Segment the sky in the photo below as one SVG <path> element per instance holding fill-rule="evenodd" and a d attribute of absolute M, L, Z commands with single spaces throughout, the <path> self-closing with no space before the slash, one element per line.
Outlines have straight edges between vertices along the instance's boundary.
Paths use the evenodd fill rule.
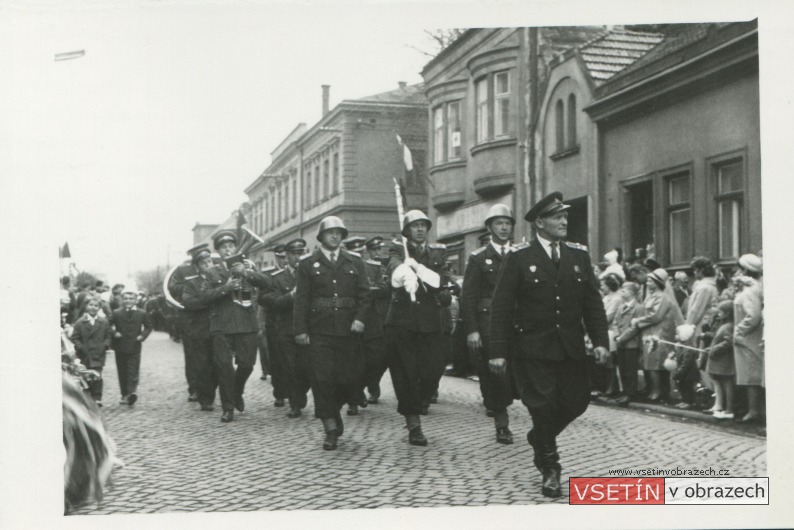
<path fill-rule="evenodd" d="M 270 153 L 300 121 L 313 125 L 321 116 L 321 84 L 331 85 L 331 108 L 343 99 L 357 98 L 398 88 L 398 82 L 421 83 L 419 72 L 429 58 L 410 46 L 431 51 L 433 46 L 419 27 L 368 21 L 366 13 L 349 13 L 342 22 L 320 16 L 319 11 L 281 5 L 145 2 L 108 8 L 97 5 L 74 9 L 55 8 L 46 13 L 36 10 L 19 12 L 15 30 L 36 37 L 14 42 L 15 95 L 27 102 L 29 111 L 20 116 L 20 107 L 13 111 L 16 139 L 43 144 L 22 157 L 20 181 L 32 184 L 44 174 L 52 185 L 31 189 L 32 195 L 47 194 L 53 203 L 65 209 L 50 233 L 59 243 L 68 242 L 76 266 L 115 282 L 138 270 L 180 261 L 192 243 L 192 227 L 197 223 L 222 223 L 246 198 L 243 190 L 270 164 Z M 55 62 L 54 54 L 85 49 L 83 58 Z"/>

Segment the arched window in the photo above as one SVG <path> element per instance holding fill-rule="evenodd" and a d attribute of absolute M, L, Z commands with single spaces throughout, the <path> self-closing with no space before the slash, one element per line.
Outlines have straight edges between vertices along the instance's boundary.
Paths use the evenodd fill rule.
<path fill-rule="evenodd" d="M 568 132 L 568 138 L 567 147 L 572 148 L 577 145 L 577 126 L 576 128 L 577 113 L 576 98 L 574 94 L 570 94 L 568 98 L 568 114 L 567 118 Z"/>
<path fill-rule="evenodd" d="M 565 134 L 564 127 L 565 123 L 564 114 L 564 105 L 562 100 L 558 100 L 555 107 L 555 127 L 556 139 L 555 152 L 562 152 L 565 148 Z"/>

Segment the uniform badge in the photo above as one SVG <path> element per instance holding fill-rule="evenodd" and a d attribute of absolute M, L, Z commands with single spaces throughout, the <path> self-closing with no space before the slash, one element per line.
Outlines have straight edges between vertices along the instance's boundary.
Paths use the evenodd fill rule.
<path fill-rule="evenodd" d="M 579 266 L 578 265 L 574 265 L 574 270 L 576 273 L 580 273 L 581 271 Z"/>
<path fill-rule="evenodd" d="M 319 262 L 315 262 L 313 266 L 316 268 L 319 268 L 320 267 L 320 263 Z"/>
<path fill-rule="evenodd" d="M 487 265 L 491 265 L 493 263 L 491 259 L 489 258 L 485 260 L 485 264 Z"/>
<path fill-rule="evenodd" d="M 535 273 L 537 269 L 538 268 L 534 265 L 531 265 L 529 268 L 530 272 Z"/>

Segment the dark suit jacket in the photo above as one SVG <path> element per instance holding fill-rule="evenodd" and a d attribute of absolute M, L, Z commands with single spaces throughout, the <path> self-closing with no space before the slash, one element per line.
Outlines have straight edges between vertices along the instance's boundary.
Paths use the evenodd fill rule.
<path fill-rule="evenodd" d="M 116 352 L 123 353 L 139 353 L 141 350 L 141 343 L 135 339 L 141 334 L 144 340 L 148 337 L 152 330 L 152 325 L 148 314 L 144 311 L 138 308 L 133 308 L 128 316 L 126 309 L 122 308 L 113 312 L 112 323 L 114 331 L 121 333 L 121 338 L 113 338 L 112 343 L 113 348 Z"/>
<path fill-rule="evenodd" d="M 478 331 L 482 337 L 490 337 L 491 302 L 503 261 L 501 254 L 496 251 L 490 243 L 471 253 L 466 267 L 461 298 L 461 316 L 463 320 L 467 335 Z"/>
<path fill-rule="evenodd" d="M 366 340 L 378 338 L 383 336 L 383 328 L 388 310 L 391 296 L 391 291 L 390 284 L 387 280 L 384 267 L 380 262 L 372 260 L 365 260 L 365 265 L 370 285 L 370 292 L 372 300 L 371 310 L 366 313 L 364 339 Z"/>
<path fill-rule="evenodd" d="M 259 329 L 259 322 L 257 316 L 257 292 L 252 293 L 252 302 L 250 306 L 244 307 L 234 301 L 233 294 L 226 286 L 227 281 L 233 274 L 222 264 L 207 270 L 200 293 L 200 300 L 209 305 L 210 311 L 210 333 L 218 334 L 257 333 Z M 252 285 L 261 289 L 270 290 L 272 286 L 272 280 L 260 272 L 248 271 L 246 278 Z"/>
<path fill-rule="evenodd" d="M 517 246 L 508 254 L 497 282 L 491 306 L 491 339 L 490 358 L 506 358 L 514 324 L 519 332 L 516 355 L 521 358 L 555 360 L 571 359 L 582 360 L 586 354 L 584 339 L 585 328 L 594 346 L 609 347 L 608 329 L 604 307 L 588 253 L 585 248 L 574 243 L 560 244 L 559 271 L 536 238 L 530 244 Z"/>
<path fill-rule="evenodd" d="M 416 294 L 416 303 L 412 303 L 409 295 L 403 288 L 393 289 L 390 307 L 386 320 L 386 325 L 398 326 L 417 332 L 437 332 L 442 330 L 442 306 L 447 307 L 451 302 L 451 294 L 445 289 L 432 287 L 420 281 L 420 287 Z M 450 283 L 448 274 L 443 270 L 445 259 L 445 246 L 427 243 L 421 254 L 417 253 L 415 248 L 409 248 L 409 256 L 440 275 L 440 285 L 444 286 Z M 391 278 L 396 268 L 404 262 L 404 249 L 402 244 L 392 243 L 390 250 L 390 259 L 387 269 L 387 278 Z"/>
<path fill-rule="evenodd" d="M 273 271 L 269 276 L 273 281 L 273 286 L 272 291 L 267 292 L 260 296 L 260 301 L 267 310 L 267 314 L 274 328 L 273 331 L 281 335 L 285 335 L 294 336 L 293 326 L 294 298 L 292 292 L 296 284 L 296 274 L 286 268 Z"/>
<path fill-rule="evenodd" d="M 84 317 L 74 324 L 71 339 L 74 345 L 78 357 L 85 366 L 89 368 L 100 368 L 104 366 L 106 355 L 106 350 L 110 347 L 112 334 L 111 326 L 108 320 L 100 317 L 99 316 L 93 326 L 87 319 Z"/>
<path fill-rule="evenodd" d="M 340 249 L 334 267 L 319 249 L 318 249 L 302 259 L 297 269 L 296 293 L 294 303 L 294 334 L 298 335 L 306 333 L 339 336 L 351 336 L 350 328 L 354 320 L 365 322 L 367 311 L 371 310 L 370 287 L 363 260 L 356 254 Z M 336 299 L 352 300 L 348 307 L 321 307 Z"/>
<path fill-rule="evenodd" d="M 180 319 L 182 327 L 182 332 L 185 337 L 196 339 L 208 339 L 210 336 L 210 317 L 209 306 L 202 298 L 201 292 L 203 286 L 204 278 L 198 274 L 184 276 L 180 281 L 180 299 L 185 309 L 180 312 Z"/>

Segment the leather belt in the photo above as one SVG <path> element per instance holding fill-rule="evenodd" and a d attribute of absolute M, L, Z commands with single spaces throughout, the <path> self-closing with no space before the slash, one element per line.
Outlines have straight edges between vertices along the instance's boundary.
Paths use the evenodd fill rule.
<path fill-rule="evenodd" d="M 351 298 L 327 297 L 322 298 L 314 298 L 311 302 L 311 306 L 313 309 L 330 308 L 351 308 L 355 307 L 356 303 L 355 299 Z"/>

